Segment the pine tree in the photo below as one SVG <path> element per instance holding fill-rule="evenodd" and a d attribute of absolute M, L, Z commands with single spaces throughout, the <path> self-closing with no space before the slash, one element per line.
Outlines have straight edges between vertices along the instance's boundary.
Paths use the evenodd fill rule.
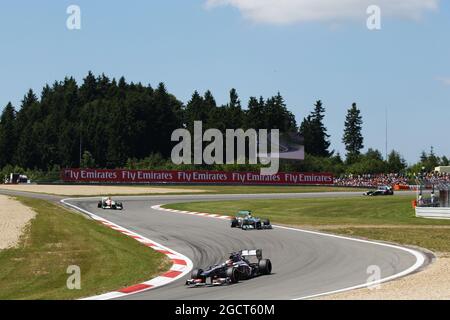
<path fill-rule="evenodd" d="M 420 162 L 424 163 L 428 160 L 428 156 L 426 152 L 424 151 L 423 150 L 420 156 Z"/>
<path fill-rule="evenodd" d="M 314 110 L 309 116 L 304 119 L 300 127 L 300 132 L 305 140 L 305 152 L 313 156 L 328 157 L 333 153 L 328 150 L 330 146 L 330 140 L 329 142 L 330 135 L 327 134 L 327 130 L 323 122 L 325 115 L 325 108 L 320 100 L 316 102 Z"/>
<path fill-rule="evenodd" d="M 438 167 L 441 161 L 440 157 L 437 156 L 434 150 L 434 147 L 432 146 L 426 162 L 426 166 L 428 169 L 428 171 L 431 171 Z"/>
<path fill-rule="evenodd" d="M 23 99 L 21 105 L 21 107 L 17 114 L 17 132 L 21 133 L 30 125 L 36 120 L 37 122 L 40 117 L 38 106 L 38 100 L 32 89 L 30 89 Z"/>
<path fill-rule="evenodd" d="M 282 132 L 292 132 L 296 131 L 296 125 L 295 116 L 288 110 L 283 97 L 281 95 L 279 91 L 276 96 L 272 97 L 272 115 L 275 127 L 279 129 Z"/>
<path fill-rule="evenodd" d="M 349 109 L 346 117 L 344 133 L 343 140 L 342 140 L 345 145 L 347 153 L 347 160 L 351 160 L 360 155 L 361 151 L 364 147 L 364 139 L 362 135 L 362 128 L 363 122 L 360 110 L 357 107 L 356 103 L 353 103 L 351 108 Z"/>
<path fill-rule="evenodd" d="M 299 130 L 304 139 L 305 152 L 308 154 L 312 155 L 314 150 L 314 137 L 312 120 L 312 116 L 308 115 L 302 122 Z"/>
<path fill-rule="evenodd" d="M 204 122 L 204 129 L 217 128 L 219 124 L 218 119 L 220 122 L 221 118 L 220 120 L 215 117 L 214 110 L 217 109 L 217 103 L 210 90 L 207 90 L 204 95 L 203 100 L 203 108 L 204 110 L 207 114 L 207 119 L 205 124 Z"/>
<path fill-rule="evenodd" d="M 230 99 L 229 103 L 225 107 L 226 112 L 226 116 L 225 121 L 227 128 L 225 129 L 235 129 L 242 128 L 244 124 L 244 113 L 241 106 L 241 102 L 237 93 L 236 89 L 232 88 L 230 92 Z"/>
<path fill-rule="evenodd" d="M 196 121 L 201 121 L 204 123 L 206 123 L 209 117 L 209 113 L 205 106 L 205 102 L 202 96 L 196 90 L 192 96 L 190 101 L 188 102 L 185 110 L 186 124 L 187 128 L 193 133 L 194 123 Z"/>
<path fill-rule="evenodd" d="M 146 155 L 159 153 L 166 157 L 170 156 L 172 147 L 173 147 L 170 142 L 172 133 L 175 130 L 183 127 L 182 103 L 176 99 L 173 95 L 169 94 L 164 84 L 160 83 L 152 96 L 153 100 L 151 103 L 151 107 L 154 111 L 150 115 L 150 122 L 146 125 L 151 128 L 154 141 L 155 143 L 151 147 L 148 154 Z"/>
<path fill-rule="evenodd" d="M 388 171 L 391 173 L 397 173 L 402 171 L 406 169 L 407 165 L 405 160 L 397 151 L 393 150 L 392 150 L 390 154 L 389 153 L 387 163 Z"/>
<path fill-rule="evenodd" d="M 329 142 L 330 135 L 327 134 L 327 130 L 323 122 L 325 115 L 325 108 L 320 100 L 316 102 L 314 111 L 313 116 L 314 121 L 313 123 L 315 131 L 316 151 L 315 155 L 326 157 L 330 156 L 331 154 L 328 150 L 330 146 L 330 140 Z"/>
<path fill-rule="evenodd" d="M 31 88 L 23 99 L 21 105 L 21 107 L 17 114 L 16 128 L 17 134 L 17 145 L 15 149 L 13 163 L 25 168 L 33 168 L 37 159 L 36 152 L 36 144 L 34 140 L 39 137 L 33 135 L 33 129 L 34 125 L 42 120 L 43 116 L 41 107 L 37 97 Z M 42 94 L 46 97 L 50 89 L 47 85 L 44 89 Z"/>
<path fill-rule="evenodd" d="M 80 96 L 83 104 L 93 101 L 98 98 L 97 84 L 97 80 L 91 71 L 89 71 L 88 75 L 84 78 L 83 83 L 80 88 Z"/>
<path fill-rule="evenodd" d="M 207 90 L 204 95 L 204 99 L 206 108 L 209 112 L 212 109 L 217 107 L 217 104 L 215 99 L 210 90 Z"/>
<path fill-rule="evenodd" d="M 245 128 L 248 129 L 250 128 L 255 129 L 264 129 L 265 127 L 264 107 L 265 103 L 263 99 L 258 100 L 258 99 L 254 97 L 250 97 L 246 113 L 245 120 Z"/>
<path fill-rule="evenodd" d="M 0 118 L 0 168 L 2 168 L 8 164 L 12 164 L 12 161 L 14 154 L 17 142 L 16 125 L 15 121 L 16 119 L 16 113 L 14 108 L 10 102 L 4 109 Z"/>

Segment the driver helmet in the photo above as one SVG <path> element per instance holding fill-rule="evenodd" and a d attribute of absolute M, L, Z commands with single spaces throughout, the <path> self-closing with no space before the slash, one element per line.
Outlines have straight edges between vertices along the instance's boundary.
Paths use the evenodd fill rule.
<path fill-rule="evenodd" d="M 229 259 L 233 261 L 234 262 L 239 262 L 241 258 L 241 256 L 237 254 L 232 254 Z"/>

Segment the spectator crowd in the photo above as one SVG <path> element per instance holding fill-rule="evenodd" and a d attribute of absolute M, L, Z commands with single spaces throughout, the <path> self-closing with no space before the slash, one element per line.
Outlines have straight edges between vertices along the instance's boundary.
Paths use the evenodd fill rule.
<path fill-rule="evenodd" d="M 392 186 L 395 185 L 408 185 L 410 180 L 409 178 L 400 174 L 377 174 L 355 175 L 350 174 L 335 178 L 335 185 L 339 186 L 348 187 L 376 187 L 386 185 Z"/>
<path fill-rule="evenodd" d="M 423 183 L 436 185 L 443 184 L 450 184 L 450 175 L 449 173 L 431 172 L 433 173 L 428 173 L 423 175 L 419 177 L 419 181 L 423 182 Z"/>
<path fill-rule="evenodd" d="M 450 185 L 450 173 L 445 173 L 434 172 L 418 175 L 407 175 L 395 173 L 387 174 L 376 174 L 356 175 L 348 174 L 335 178 L 335 186 L 352 187 L 375 187 L 387 185 L 388 186 L 393 186 L 398 185 L 402 186 L 423 184 L 426 185 Z"/>

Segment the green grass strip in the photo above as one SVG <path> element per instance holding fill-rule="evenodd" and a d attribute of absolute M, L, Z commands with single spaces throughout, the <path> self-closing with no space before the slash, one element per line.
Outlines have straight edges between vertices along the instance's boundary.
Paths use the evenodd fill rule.
<path fill-rule="evenodd" d="M 34 209 L 37 214 L 22 237 L 19 247 L 0 251 L 0 299 L 74 299 L 112 291 L 150 279 L 170 268 L 170 263 L 165 256 L 146 247 L 134 240 L 82 216 L 47 201 L 25 198 L 17 198 L 24 204 Z M 66 283 L 68 278 L 67 269 L 70 265 L 80 266 L 81 272 L 81 290 L 68 290 Z"/>

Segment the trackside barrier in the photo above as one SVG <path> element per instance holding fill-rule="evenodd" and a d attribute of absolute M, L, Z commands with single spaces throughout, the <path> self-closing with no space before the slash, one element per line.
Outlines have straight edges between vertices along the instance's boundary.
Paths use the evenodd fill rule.
<path fill-rule="evenodd" d="M 426 218 L 443 219 L 450 219 L 450 208 L 445 208 L 425 207 L 417 207 L 415 208 L 416 212 L 416 217 Z"/>

